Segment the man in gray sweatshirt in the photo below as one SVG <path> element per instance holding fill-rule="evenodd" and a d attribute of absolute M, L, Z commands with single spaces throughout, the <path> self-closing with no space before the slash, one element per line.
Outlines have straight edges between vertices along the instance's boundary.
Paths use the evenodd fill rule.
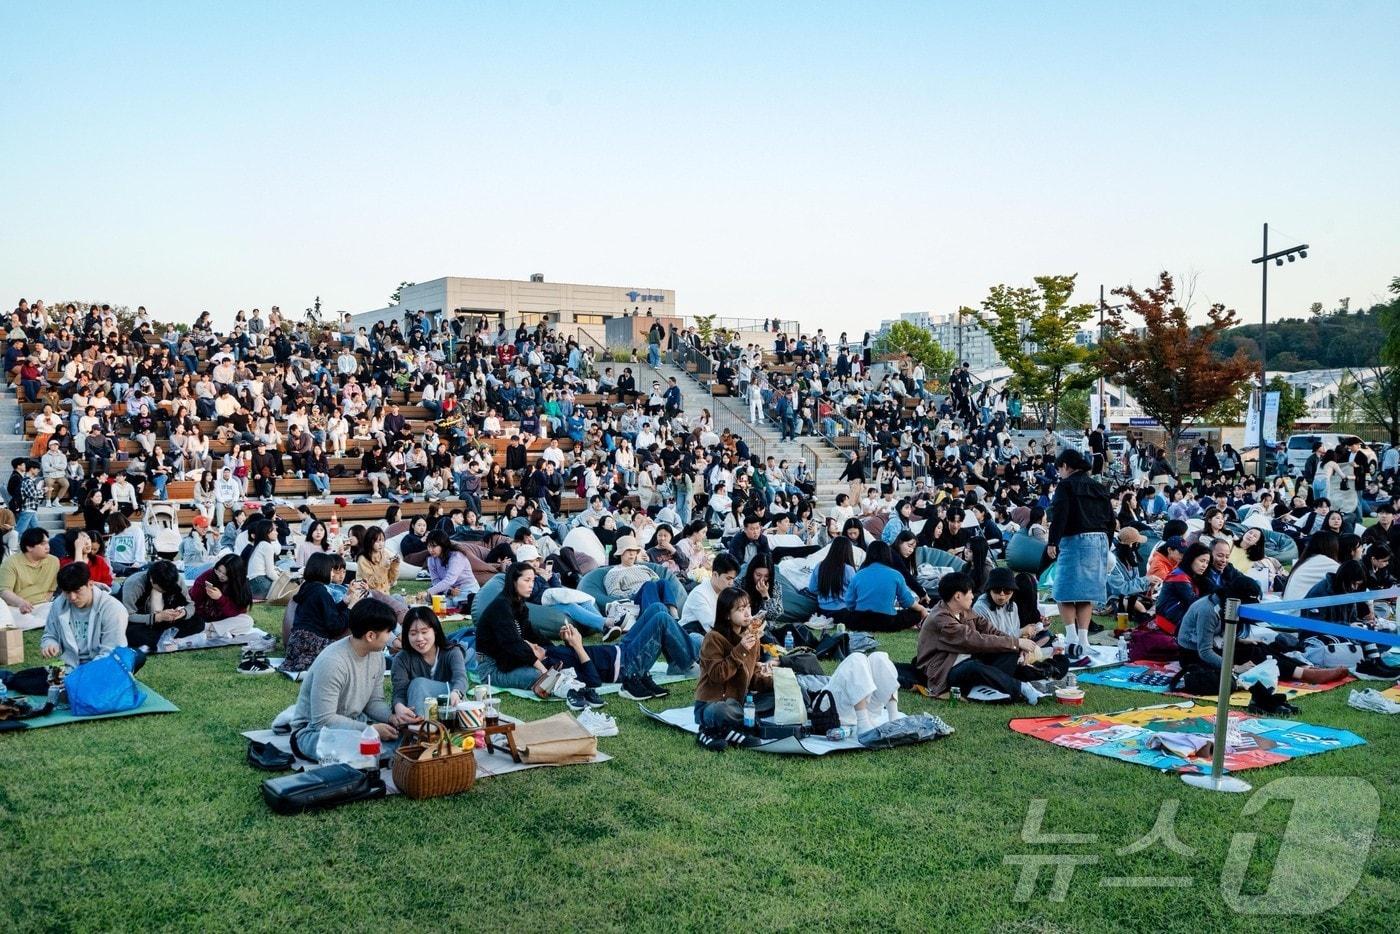
<path fill-rule="evenodd" d="M 329 645 L 317 657 L 303 678 L 292 719 L 292 745 L 295 753 L 304 759 L 317 760 L 317 744 L 322 730 L 333 729 L 363 731 L 366 724 L 372 725 L 386 745 L 399 738 L 399 728 L 407 719 L 393 715 L 384 695 L 384 649 L 393 636 L 395 613 L 387 604 L 377 600 L 360 600 L 351 608 L 348 618 L 349 635 Z"/>
<path fill-rule="evenodd" d="M 57 593 L 49 611 L 40 644 L 41 655 L 47 659 L 61 656 L 66 665 L 73 667 L 106 655 L 118 647 L 126 645 L 127 611 L 120 601 L 91 583 L 89 568 L 84 562 L 73 562 L 61 568 L 56 577 Z"/>

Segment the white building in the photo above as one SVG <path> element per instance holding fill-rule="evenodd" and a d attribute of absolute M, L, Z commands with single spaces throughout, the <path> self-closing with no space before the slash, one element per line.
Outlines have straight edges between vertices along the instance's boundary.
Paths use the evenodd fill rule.
<path fill-rule="evenodd" d="M 968 361 L 974 371 L 990 370 L 1002 366 L 1002 361 L 992 345 L 991 340 L 976 317 L 972 315 L 960 316 L 955 313 L 940 314 L 922 311 L 902 313 L 898 319 L 930 332 L 941 346 L 959 357 L 959 362 Z M 881 324 L 881 332 L 887 331 L 894 321 L 885 319 Z"/>
<path fill-rule="evenodd" d="M 409 310 L 467 317 L 485 317 L 493 324 L 500 322 L 512 329 L 521 323 L 532 326 L 542 321 L 569 335 L 582 328 L 602 341 L 606 320 L 627 315 L 665 317 L 677 317 L 674 290 L 637 285 L 609 286 L 546 282 L 539 273 L 526 280 L 444 277 L 403 288 L 398 304 L 353 315 L 354 325 L 370 327 L 377 322 L 400 318 Z"/>

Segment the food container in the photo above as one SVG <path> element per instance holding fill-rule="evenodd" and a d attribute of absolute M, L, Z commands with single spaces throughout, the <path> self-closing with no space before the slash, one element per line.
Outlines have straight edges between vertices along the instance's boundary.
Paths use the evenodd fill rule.
<path fill-rule="evenodd" d="M 1058 702 L 1062 704 L 1076 706 L 1082 705 L 1084 698 L 1084 693 L 1083 689 L 1075 688 L 1060 688 L 1055 691 L 1055 697 Z"/>

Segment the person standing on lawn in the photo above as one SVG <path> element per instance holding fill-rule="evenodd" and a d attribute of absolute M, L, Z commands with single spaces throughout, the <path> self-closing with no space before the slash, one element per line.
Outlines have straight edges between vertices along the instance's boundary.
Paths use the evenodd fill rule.
<path fill-rule="evenodd" d="M 1047 556 L 1056 561 L 1053 595 L 1065 628 L 1066 652 L 1073 667 L 1086 666 L 1091 616 L 1094 607 L 1106 605 L 1109 561 L 1109 539 L 1117 523 L 1107 489 L 1089 474 L 1090 464 L 1080 452 L 1066 448 L 1056 459 L 1058 482 L 1051 504 Z"/>

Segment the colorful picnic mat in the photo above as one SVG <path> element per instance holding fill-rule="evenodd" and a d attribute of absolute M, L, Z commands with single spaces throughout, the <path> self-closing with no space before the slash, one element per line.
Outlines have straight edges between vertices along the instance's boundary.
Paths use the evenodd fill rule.
<path fill-rule="evenodd" d="M 1092 684 L 1122 689 L 1183 697 L 1193 697 L 1183 691 L 1170 692 L 1166 684 L 1179 669 L 1179 664 L 1142 661 L 1122 665 L 1118 667 L 1078 674 L 1079 684 Z M 1297 681 L 1281 680 L 1276 690 L 1290 699 L 1331 690 L 1354 681 L 1354 677 L 1348 676 L 1343 679 L 1325 684 L 1311 684 Z M 1234 707 L 1248 707 L 1251 701 L 1251 694 L 1246 690 L 1233 692 L 1230 702 Z M 1214 697 L 1214 695 L 1198 695 L 1202 697 Z"/>
<path fill-rule="evenodd" d="M 1115 713 L 1016 719 L 1008 724 L 1013 731 L 1073 750 L 1083 751 L 1170 772 L 1203 773 L 1210 770 L 1209 746 L 1189 759 L 1148 745 L 1154 734 L 1195 734 L 1209 737 L 1215 730 L 1214 708 L 1189 702 L 1127 710 Z M 1254 716 L 1231 710 L 1225 768 L 1232 772 L 1272 765 L 1297 758 L 1365 744 L 1365 740 L 1351 732 L 1295 721 Z"/>
<path fill-rule="evenodd" d="M 115 713 L 91 716 L 76 716 L 67 708 L 57 709 L 46 715 L 22 721 L 29 730 L 90 721 L 128 717 L 152 714 L 178 712 L 178 707 L 143 683 L 137 682 L 146 693 L 145 703 L 136 708 Z M 43 698 L 26 698 L 33 704 L 42 705 Z"/>

